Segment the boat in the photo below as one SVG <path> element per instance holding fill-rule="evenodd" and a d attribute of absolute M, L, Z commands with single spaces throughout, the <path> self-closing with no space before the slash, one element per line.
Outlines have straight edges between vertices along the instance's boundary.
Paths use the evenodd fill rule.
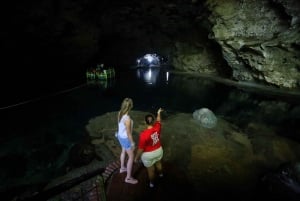
<path fill-rule="evenodd" d="M 105 69 L 103 64 L 100 65 L 97 65 L 96 68 L 91 68 L 87 69 L 86 74 L 87 81 L 88 80 L 107 80 L 115 77 L 115 69 L 111 67 Z"/>

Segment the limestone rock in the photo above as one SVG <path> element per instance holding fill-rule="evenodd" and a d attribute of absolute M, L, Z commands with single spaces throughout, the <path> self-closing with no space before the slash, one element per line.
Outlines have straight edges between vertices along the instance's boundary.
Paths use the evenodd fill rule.
<path fill-rule="evenodd" d="M 202 109 L 195 110 L 193 113 L 193 118 L 199 122 L 201 126 L 208 128 L 212 128 L 216 126 L 217 122 L 217 119 L 213 112 L 207 108 L 200 108 Z"/>

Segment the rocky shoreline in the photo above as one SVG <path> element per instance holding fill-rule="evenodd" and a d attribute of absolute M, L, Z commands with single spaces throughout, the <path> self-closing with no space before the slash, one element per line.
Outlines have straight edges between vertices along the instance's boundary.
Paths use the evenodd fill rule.
<path fill-rule="evenodd" d="M 179 113 L 163 117 L 162 125 L 163 125 L 162 139 L 164 148 L 164 160 L 175 165 L 184 171 L 189 179 L 194 184 L 196 188 L 215 189 L 224 187 L 231 188 L 254 188 L 261 176 L 269 170 L 275 170 L 282 164 L 290 162 L 297 162 L 300 158 L 300 144 L 276 135 L 272 129 L 264 126 L 249 122 L 248 127 L 244 132 L 234 125 L 219 117 L 217 125 L 213 128 L 206 128 L 202 127 L 193 119 L 192 114 Z M 90 120 L 86 128 L 90 136 L 91 142 L 95 147 L 96 153 L 103 161 L 94 160 L 88 165 L 74 170 L 69 175 L 52 182 L 48 187 L 54 186 L 63 181 L 100 167 L 104 167 L 112 161 L 118 160 L 120 149 L 118 142 L 114 135 L 116 130 L 116 116 L 117 112 L 111 112 L 94 118 Z M 134 120 L 134 129 L 133 136 L 137 142 L 139 132 L 144 128 L 143 118 L 146 112 L 138 111 L 132 111 L 131 115 Z"/>
<path fill-rule="evenodd" d="M 164 150 L 164 162 L 178 168 L 195 188 L 202 192 L 227 191 L 234 192 L 255 191 L 257 187 L 258 183 L 262 182 L 263 176 L 275 171 L 284 164 L 292 163 L 296 163 L 300 161 L 300 144 L 283 137 L 276 135 L 273 128 L 258 124 L 250 121 L 246 127 L 242 129 L 218 116 L 217 124 L 212 128 L 207 128 L 202 126 L 194 119 L 192 114 L 182 113 L 174 113 L 172 114 L 164 113 L 162 123 L 162 139 Z M 89 136 L 87 142 L 82 142 L 82 146 L 79 146 L 81 155 L 72 156 L 74 161 L 83 161 L 87 164 L 70 168 L 66 174 L 60 177 L 55 178 L 44 187 L 43 191 L 50 190 L 58 186 L 67 184 L 79 178 L 104 169 L 111 163 L 119 160 L 120 147 L 115 134 L 117 128 L 116 119 L 117 111 L 115 111 L 91 118 L 86 126 L 86 130 Z M 139 133 L 144 127 L 144 116 L 148 112 L 140 111 L 132 111 L 131 116 L 134 121 L 134 126 L 133 137 L 137 143 Z M 28 196 L 29 192 L 26 192 L 23 197 Z"/>

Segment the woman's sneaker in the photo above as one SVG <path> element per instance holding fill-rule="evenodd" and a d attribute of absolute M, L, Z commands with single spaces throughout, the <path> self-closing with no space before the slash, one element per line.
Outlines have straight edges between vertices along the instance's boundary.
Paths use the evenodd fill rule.
<path fill-rule="evenodd" d="M 138 180 L 133 178 L 126 178 L 125 181 L 126 183 L 133 184 L 137 184 L 138 182 Z"/>

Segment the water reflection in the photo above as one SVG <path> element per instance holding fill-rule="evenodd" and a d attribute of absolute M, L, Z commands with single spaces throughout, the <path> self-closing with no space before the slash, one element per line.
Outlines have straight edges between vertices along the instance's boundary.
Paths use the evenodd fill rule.
<path fill-rule="evenodd" d="M 232 85 L 232 83 L 226 84 L 202 77 L 177 74 L 167 70 L 158 68 L 139 68 L 135 73 L 138 80 L 142 82 L 138 87 L 135 81 L 131 87 L 133 93 L 126 91 L 121 96 L 129 95 L 135 100 L 137 109 L 146 110 L 163 106 L 167 111 L 191 113 L 201 108 L 207 108 L 214 112 L 217 116 L 221 116 L 225 119 L 246 130 L 251 122 L 255 121 L 258 124 L 269 126 L 276 128 L 278 134 L 300 141 L 300 137 L 296 133 L 297 123 L 300 119 L 300 107 L 299 105 L 300 95 L 294 94 L 284 93 L 274 90 L 271 94 L 268 88 L 254 88 L 254 85 L 250 90 L 241 86 Z M 147 88 L 143 86 L 152 86 Z"/>
<path fill-rule="evenodd" d="M 193 113 L 193 111 L 201 108 L 206 107 L 214 111 L 218 106 L 222 104 L 222 100 L 226 99 L 228 95 L 228 91 L 232 88 L 222 84 L 206 79 L 201 78 L 189 77 L 173 73 L 172 69 L 164 68 L 137 68 L 132 73 L 134 77 L 130 78 L 130 83 L 127 78 L 131 75 L 122 76 L 123 82 L 121 79 L 120 83 L 124 83 L 127 81 L 127 86 L 119 86 L 125 88 L 123 90 L 117 89 L 117 90 L 121 97 L 128 96 L 132 97 L 135 101 L 135 109 L 148 110 L 151 108 L 164 107 L 169 112 L 182 112 Z M 133 89 L 129 92 L 127 88 Z"/>
<path fill-rule="evenodd" d="M 165 69 L 163 69 L 159 67 L 142 67 L 144 68 L 139 68 L 136 70 L 136 74 L 137 78 L 141 80 L 148 85 L 156 85 L 162 83 L 163 83 L 167 84 L 169 80 L 169 71 Z"/>
<path fill-rule="evenodd" d="M 115 78 L 107 78 L 109 79 L 95 80 L 87 80 L 87 84 L 88 86 L 97 87 L 101 89 L 107 89 L 113 87 L 115 83 Z"/>

